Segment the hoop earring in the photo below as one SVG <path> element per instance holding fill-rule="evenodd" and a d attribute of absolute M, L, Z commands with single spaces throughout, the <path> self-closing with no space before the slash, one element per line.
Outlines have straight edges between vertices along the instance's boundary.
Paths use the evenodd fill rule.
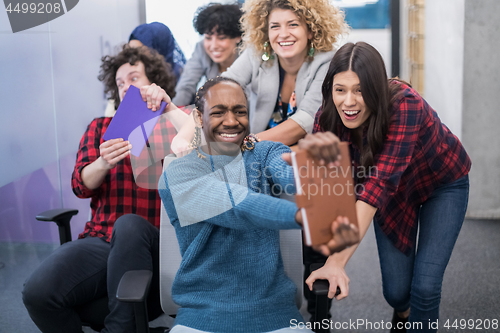
<path fill-rule="evenodd" d="M 308 56 L 312 58 L 313 57 L 314 57 L 315 50 L 314 47 L 313 43 L 311 40 L 311 45 L 309 50 L 308 52 Z"/>
<path fill-rule="evenodd" d="M 266 41 L 263 46 L 264 52 L 264 54 L 262 56 L 262 60 L 266 62 L 266 61 L 275 59 L 274 58 L 274 55 L 270 54 L 268 50 L 269 43 Z"/>

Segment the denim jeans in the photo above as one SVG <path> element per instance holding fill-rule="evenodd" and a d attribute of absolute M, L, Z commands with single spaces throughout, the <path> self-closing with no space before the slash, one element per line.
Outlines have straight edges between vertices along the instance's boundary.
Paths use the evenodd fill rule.
<path fill-rule="evenodd" d="M 114 224 L 111 243 L 96 237 L 88 237 L 63 244 L 41 263 L 25 283 L 23 293 L 23 301 L 31 318 L 40 330 L 45 333 L 61 332 L 70 333 L 82 333 L 82 325 L 74 307 L 104 296 L 108 293 L 110 314 L 106 318 L 104 332 L 135 332 L 135 323 L 132 304 L 117 301 L 116 293 L 119 282 L 124 273 L 129 270 L 140 269 L 153 271 L 153 279 L 148 300 L 148 309 L 151 317 L 155 319 L 161 312 L 159 293 L 159 230 L 140 216 L 129 214 L 120 217 Z"/>
<path fill-rule="evenodd" d="M 469 186 L 468 176 L 464 176 L 452 183 L 438 187 L 432 194 L 421 206 L 419 212 L 419 229 L 417 246 L 408 257 L 394 247 L 390 240 L 384 235 L 376 220 L 374 226 L 379 254 L 382 275 L 383 293 L 386 300 L 396 311 L 403 312 L 411 308 L 408 322 L 414 327 L 407 329 L 407 332 L 436 332 L 437 330 L 429 327 L 429 323 L 434 323 L 439 317 L 439 308 L 441 297 L 441 290 L 444 273 L 463 223 L 468 202 Z M 422 324 L 421 328 L 417 329 L 418 322 Z"/>

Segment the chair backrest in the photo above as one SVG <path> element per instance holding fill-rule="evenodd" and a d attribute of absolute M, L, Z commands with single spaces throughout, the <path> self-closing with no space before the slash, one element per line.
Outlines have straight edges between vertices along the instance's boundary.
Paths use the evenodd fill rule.
<path fill-rule="evenodd" d="M 170 315 L 176 314 L 179 307 L 173 302 L 171 292 L 173 282 L 182 259 L 174 227 L 171 224 L 166 211 L 162 202 L 161 208 L 160 241 L 160 296 L 162 308 L 165 314 Z M 280 245 L 285 271 L 288 277 L 291 278 L 297 287 L 297 291 L 295 299 L 298 308 L 301 308 L 303 297 L 303 277 L 302 234 L 301 230 L 296 229 L 294 230 L 280 230 Z M 164 169 L 169 165 L 167 156 L 164 163 Z M 293 196 L 284 199 L 292 200 Z"/>

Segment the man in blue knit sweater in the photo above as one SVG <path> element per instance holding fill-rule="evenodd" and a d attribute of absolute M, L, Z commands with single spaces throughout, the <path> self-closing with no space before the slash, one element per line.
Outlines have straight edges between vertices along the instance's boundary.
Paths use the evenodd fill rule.
<path fill-rule="evenodd" d="M 255 136 L 249 135 L 248 105 L 244 90 L 233 80 L 219 77 L 207 82 L 197 93 L 195 117 L 199 124 L 193 145 L 195 149 L 187 155 L 170 163 L 159 182 L 159 193 L 178 238 L 182 261 L 172 287 L 173 300 L 180 306 L 172 333 L 193 332 L 277 332 L 281 333 L 298 331 L 290 324 L 303 321 L 294 301 L 296 288 L 294 284 L 285 274 L 280 252 L 279 229 L 300 229 L 302 217 L 295 203 L 278 198 L 282 192 L 295 194 L 295 186 L 292 168 L 284 161 L 282 155 L 291 152 L 288 147 L 280 143 L 267 141 L 259 142 Z M 325 137 L 320 133 L 321 140 L 308 140 L 307 149 L 336 149 L 337 138 Z M 356 237 L 349 237 L 356 231 L 351 229 L 345 238 L 336 240 L 341 249 L 353 243 Z M 208 145 L 200 148 L 201 126 Z"/>

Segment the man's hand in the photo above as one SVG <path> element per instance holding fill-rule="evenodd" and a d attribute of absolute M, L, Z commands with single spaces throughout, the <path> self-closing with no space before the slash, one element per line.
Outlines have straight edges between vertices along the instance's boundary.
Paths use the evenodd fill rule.
<path fill-rule="evenodd" d="M 298 209 L 295 215 L 295 219 L 296 223 L 297 223 L 302 226 L 303 224 L 303 220 L 301 210 L 302 209 Z"/>
<path fill-rule="evenodd" d="M 118 139 L 113 139 L 103 142 L 100 146 L 100 156 L 103 163 L 102 166 L 106 169 L 111 169 L 115 167 L 118 162 L 122 160 L 129 155 L 131 150 L 132 146 L 129 142 L 120 138 Z"/>
<path fill-rule="evenodd" d="M 360 241 L 358 228 L 354 225 L 349 223 L 348 218 L 339 216 L 332 224 L 331 229 L 333 234 L 333 238 L 326 244 L 314 247 L 313 248 L 324 255 L 329 256 L 334 253 L 342 251 L 346 248 L 356 244 Z"/>
<path fill-rule="evenodd" d="M 306 150 L 312 155 L 314 159 L 318 160 L 320 165 L 326 165 L 330 167 L 339 165 L 340 155 L 340 150 L 338 146 L 340 141 L 338 137 L 334 134 L 330 132 L 319 132 L 312 134 L 307 134 L 303 139 L 299 140 L 298 145 L 300 150 Z"/>
<path fill-rule="evenodd" d="M 110 169 L 114 168 L 118 162 L 122 160 L 129 155 L 132 145 L 128 142 L 120 138 L 118 139 L 112 139 L 104 142 L 99 146 L 100 154 L 99 158 L 90 164 L 87 165 L 82 169 L 81 174 L 82 180 L 84 185 L 91 190 L 96 189 L 100 186 L 108 173 Z"/>

